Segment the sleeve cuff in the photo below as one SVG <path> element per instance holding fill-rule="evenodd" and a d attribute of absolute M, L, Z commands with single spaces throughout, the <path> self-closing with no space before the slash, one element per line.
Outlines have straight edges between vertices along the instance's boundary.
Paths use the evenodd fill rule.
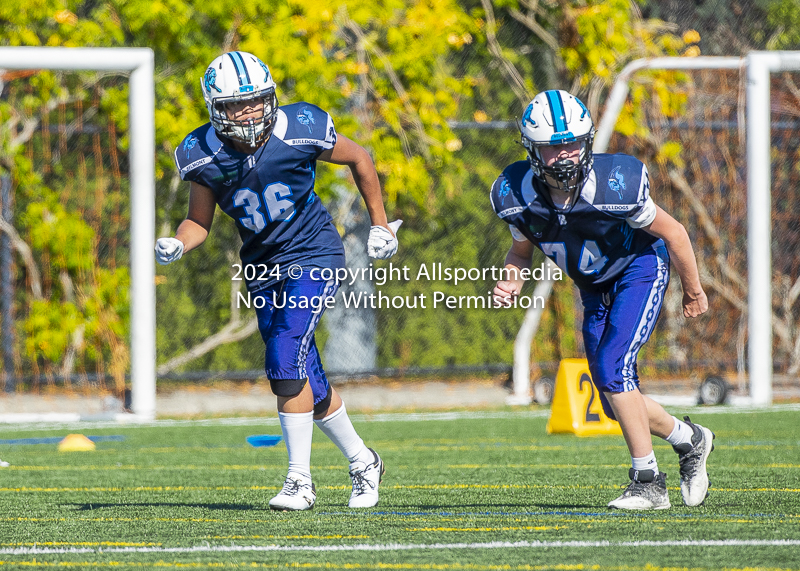
<path fill-rule="evenodd" d="M 514 240 L 520 242 L 526 242 L 529 240 L 513 225 L 509 225 L 510 232 Z"/>
<path fill-rule="evenodd" d="M 629 225 L 634 228 L 641 228 L 650 224 L 654 221 L 657 212 L 655 203 L 649 196 L 643 206 L 638 209 L 630 216 L 626 220 Z"/>

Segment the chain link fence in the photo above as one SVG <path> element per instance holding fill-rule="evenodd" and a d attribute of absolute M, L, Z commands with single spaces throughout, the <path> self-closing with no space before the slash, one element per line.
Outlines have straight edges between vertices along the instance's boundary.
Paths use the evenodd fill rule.
<path fill-rule="evenodd" d="M 6 390 L 40 390 L 49 386 L 64 385 L 77 390 L 123 392 L 130 364 L 129 335 L 129 188 L 125 130 L 117 123 L 125 118 L 107 102 L 127 96 L 127 78 L 118 75 L 24 72 L 4 72 L 2 93 L 4 145 L 2 187 L 2 234 L 0 241 L 0 316 L 2 320 L 2 368 Z M 24 150 L 21 154 L 9 152 L 19 146 Z"/>
<path fill-rule="evenodd" d="M 677 278 L 671 281 L 657 333 L 640 355 L 647 371 L 657 375 L 664 366 L 684 374 L 721 373 L 744 390 L 746 384 L 748 267 L 747 240 L 764 240 L 768 237 L 747 235 L 747 165 L 745 131 L 745 71 L 695 71 L 682 73 L 680 91 L 686 96 L 682 113 L 668 118 L 656 99 L 644 110 L 650 132 L 647 139 L 614 135 L 609 149 L 636 155 L 649 164 L 654 200 L 685 225 L 693 242 L 703 283 L 710 300 L 709 313 L 701 319 L 687 320 L 682 317 L 680 288 Z M 771 81 L 772 145 L 772 253 L 773 315 L 762 317 L 772 321 L 775 382 L 797 385 L 797 375 L 800 365 L 797 299 L 800 292 L 800 225 L 798 197 L 798 128 L 800 124 L 800 92 L 797 88 L 798 73 L 774 74 Z M 636 81 L 649 88 L 646 73 Z"/>
<path fill-rule="evenodd" d="M 0 316 L 2 320 L 2 365 L 7 390 L 66 385 L 79 390 L 124 390 L 129 367 L 128 274 L 129 229 L 126 125 L 115 104 L 127 97 L 124 78 L 79 74 L 58 81 L 69 86 L 68 95 L 36 104 L 41 75 L 6 77 L 1 100 L 19 115 L 13 134 L 26 148 L 20 158 L 6 160 L 2 188 L 3 233 L 0 242 Z M 389 218 L 404 218 L 398 255 L 388 261 L 374 261 L 365 256 L 369 221 L 345 169 L 319 164 L 320 180 L 336 181 L 319 190 L 344 239 L 349 268 L 371 278 L 343 282 L 334 308 L 327 310 L 316 336 L 325 366 L 334 382 L 383 377 L 459 378 L 510 373 L 513 343 L 526 308 L 494 309 L 487 304 L 497 276 L 482 269 L 501 267 L 511 240 L 507 227 L 492 212 L 487 195 L 492 182 L 507 164 L 525 158 L 513 121 L 518 110 L 508 110 L 508 121 L 453 123 L 458 138 L 452 147 L 463 167 L 453 172 L 457 193 L 434 192 L 435 199 L 423 205 L 393 204 Z M 665 114 L 656 97 L 643 109 L 649 133 L 646 137 L 614 135 L 609 150 L 633 154 L 649 165 L 654 200 L 686 226 L 693 242 L 710 303 L 709 315 L 693 321 L 682 318 L 680 286 L 674 272 L 657 330 L 639 357 L 642 377 L 670 378 L 722 373 L 742 386 L 746 382 L 747 304 L 747 240 L 764 238 L 747 235 L 746 171 L 743 79 L 738 72 L 684 72 L 673 88 L 686 94 L 681 111 Z M 218 212 L 211 235 L 201 249 L 157 272 L 157 347 L 159 383 L 263 379 L 264 347 L 255 325 L 255 312 L 237 303 L 244 284 L 233 279 L 240 242 L 233 223 Z M 775 370 L 779 379 L 796 379 L 800 364 L 797 299 L 800 294 L 800 211 L 797 191 L 800 175 L 800 74 L 774 75 L 772 89 L 773 316 Z M 582 356 L 580 300 L 567 279 L 555 284 L 532 347 L 533 377 L 554 371 L 560 358 Z M 180 181 L 169 159 L 172 148 L 159 149 L 156 228 L 159 236 L 172 235 L 188 207 L 188 185 Z M 379 300 L 357 308 L 345 300 L 374 295 Z M 458 283 L 435 271 L 467 272 Z M 408 268 L 384 281 L 377 270 Z M 634 80 L 649 90 L 646 73 Z M 544 261 L 537 252 L 534 267 Z"/>

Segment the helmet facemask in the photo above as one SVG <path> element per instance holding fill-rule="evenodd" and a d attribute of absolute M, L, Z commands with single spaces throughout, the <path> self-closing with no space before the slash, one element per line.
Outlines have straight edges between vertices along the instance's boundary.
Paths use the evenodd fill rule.
<path fill-rule="evenodd" d="M 258 146 L 270 136 L 275 126 L 275 118 L 277 110 L 277 100 L 273 86 L 254 95 L 250 94 L 246 97 L 216 97 L 213 103 L 209 108 L 211 123 L 218 133 L 233 140 L 246 143 L 253 147 Z M 244 101 L 263 102 L 263 107 L 261 117 L 250 118 L 242 120 L 238 120 L 229 118 L 224 104 L 234 102 L 239 103 Z"/>
<path fill-rule="evenodd" d="M 570 194 L 581 188 L 589 174 L 593 162 L 592 147 L 594 130 L 586 135 L 567 140 L 560 141 L 558 145 L 568 144 L 574 142 L 580 142 L 581 146 L 577 163 L 570 159 L 559 160 L 550 165 L 546 164 L 541 155 L 541 147 L 555 146 L 551 143 L 543 144 L 536 144 L 523 134 L 521 143 L 526 148 L 533 175 L 552 188 Z"/>

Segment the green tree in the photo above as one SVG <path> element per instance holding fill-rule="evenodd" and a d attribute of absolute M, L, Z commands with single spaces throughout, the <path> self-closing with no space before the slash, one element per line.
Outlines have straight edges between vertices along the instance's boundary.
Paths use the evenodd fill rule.
<path fill-rule="evenodd" d="M 340 131 L 367 145 L 383 178 L 391 209 L 401 202 L 421 209 L 441 184 L 454 192 L 452 173 L 460 168 L 452 154 L 459 144 L 446 123 L 457 107 L 457 96 L 469 92 L 470 80 L 449 75 L 443 65 L 447 55 L 472 41 L 475 23 L 453 2 L 393 2 L 368 5 L 358 2 L 334 2 L 322 10 L 313 2 L 216 2 L 73 1 L 47 2 L 21 8 L 6 2 L 0 3 L 5 45 L 56 46 L 149 46 L 156 52 L 156 127 L 158 216 L 161 228 L 171 231 L 185 215 L 188 196 L 174 173 L 172 151 L 186 133 L 207 120 L 198 84 L 206 65 L 221 52 L 232 49 L 251 50 L 267 61 L 278 83 L 281 101 L 308 99 L 333 112 Z M 102 272 L 103 264 L 94 255 L 98 239 L 76 214 L 77 204 L 60 205 L 52 199 L 70 168 L 63 168 L 42 180 L 24 176 L 20 158 L 32 148 L 45 153 L 45 142 L 36 129 L 57 119 L 53 115 L 61 105 L 99 96 L 96 119 L 116 125 L 121 134 L 118 140 L 106 143 L 126 151 L 127 91 L 125 83 L 103 83 L 101 74 L 59 74 L 40 72 L 11 90 L 20 96 L 2 102 L 5 168 L 15 174 L 18 212 L 29 212 L 17 221 L 18 235 L 33 232 L 34 264 L 48 259 L 48 270 L 62 277 L 70 272 L 91 277 L 92 289 L 83 279 L 76 289 L 86 292 L 103 289 L 97 279 L 109 279 L 121 288 L 126 283 Z M 220 220 L 204 249 L 209 256 L 192 256 L 182 268 L 163 269 L 158 290 L 159 307 L 179 308 L 185 320 L 159 319 L 159 354 L 163 358 L 173 357 L 239 318 L 231 312 L 230 263 L 239 244 L 231 224 Z M 89 326 L 89 313 L 107 315 L 91 309 L 88 301 L 79 303 L 83 316 L 66 319 L 70 295 L 53 276 L 41 302 L 26 307 L 31 319 L 26 355 L 34 361 L 45 359 L 53 368 L 63 365 L 70 337 L 85 352 L 91 344 L 75 332 L 98 330 Z M 258 358 L 243 358 L 231 347 L 229 357 L 206 355 L 206 366 L 228 367 L 233 362 L 257 363 Z M 319 184 L 322 196 L 340 177 L 331 169 L 320 171 Z M 82 245 L 78 237 L 95 247 L 79 247 L 76 259 L 67 258 L 63 240 Z M 117 292 L 113 306 L 123 323 L 127 318 L 126 297 Z M 48 234 L 36 239 L 43 216 Z M 49 209 L 35 208 L 36 203 L 46 203 Z M 105 359 L 114 361 L 110 347 Z"/>
<path fill-rule="evenodd" d="M 323 6 L 310 0 L 235 2 L 112 0 L 48 0 L 32 5 L 0 1 L 5 45 L 151 47 L 156 59 L 156 159 L 157 227 L 160 234 L 171 233 L 186 214 L 188 191 L 175 172 L 172 155 L 184 135 L 208 120 L 198 81 L 208 63 L 222 52 L 236 48 L 255 53 L 268 64 L 278 84 L 279 102 L 308 100 L 328 110 L 335 118 L 337 130 L 369 148 L 387 195 L 390 214 L 408 221 L 401 232 L 400 260 L 416 264 L 436 258 L 452 266 L 473 267 L 500 265 L 508 242 L 505 227 L 492 214 L 485 194 L 502 167 L 524 157 L 513 126 L 501 132 L 480 129 L 482 123 L 515 120 L 536 90 L 556 87 L 570 89 L 587 101 L 595 115 L 616 74 L 633 58 L 696 52 L 696 37 L 659 21 L 642 19 L 637 4 L 624 0 L 385 0 L 375 3 L 335 0 Z M 125 247 L 117 248 L 113 256 L 97 256 L 98 245 L 110 234 L 124 246 L 123 221 L 127 207 L 124 164 L 115 179 L 86 176 L 86 199 L 59 200 L 60 190 L 74 183 L 69 173 L 98 171 L 98 158 L 49 160 L 46 123 L 50 125 L 76 120 L 75 106 L 97 100 L 92 121 L 104 129 L 99 145 L 110 152 L 126 152 L 127 89 L 124 77 L 38 72 L 27 78 L 10 79 L 0 103 L 3 167 L 14 174 L 17 193 L 16 233 L 33 248 L 32 266 L 22 265 L 20 284 L 48 259 L 41 299 L 24 307 L 29 316 L 27 358 L 63 370 L 71 349 L 86 370 L 103 361 L 121 372 L 128 318 Z M 202 252 L 158 271 L 158 352 L 163 371 L 189 367 L 216 370 L 261 367 L 261 347 L 251 314 L 240 313 L 232 304 L 231 264 L 236 261 L 239 238 L 231 222 L 220 215 Z M 392 312 L 379 315 L 382 365 L 437 364 L 507 361 L 521 314 L 504 320 L 489 310 L 436 314 Z M 668 114 L 683 102 L 666 87 L 671 78 L 654 73 L 649 88 L 633 92 L 634 100 L 657 99 Z M 352 194 L 354 186 L 344 170 L 320 166 L 317 187 L 324 200 L 331 200 L 343 183 Z M 621 119 L 618 128 L 649 137 L 633 105 Z M 451 292 L 456 295 L 484 295 L 490 284 L 478 283 Z M 669 161 L 678 153 L 656 140 L 655 153 Z M 453 121 L 469 122 L 473 127 L 453 130 Z M 105 196 L 101 204 L 92 204 L 93 192 Z M 81 213 L 97 212 L 91 225 Z"/>

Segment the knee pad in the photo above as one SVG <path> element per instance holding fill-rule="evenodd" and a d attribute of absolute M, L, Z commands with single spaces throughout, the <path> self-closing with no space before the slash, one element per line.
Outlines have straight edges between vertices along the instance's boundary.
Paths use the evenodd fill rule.
<path fill-rule="evenodd" d="M 300 393 L 308 381 L 307 377 L 302 379 L 269 379 L 272 392 L 277 396 L 282 397 L 291 397 Z"/>
<path fill-rule="evenodd" d="M 318 403 L 314 405 L 313 412 L 315 416 L 325 413 L 329 408 L 332 396 L 332 391 L 329 385 L 326 396 Z"/>

